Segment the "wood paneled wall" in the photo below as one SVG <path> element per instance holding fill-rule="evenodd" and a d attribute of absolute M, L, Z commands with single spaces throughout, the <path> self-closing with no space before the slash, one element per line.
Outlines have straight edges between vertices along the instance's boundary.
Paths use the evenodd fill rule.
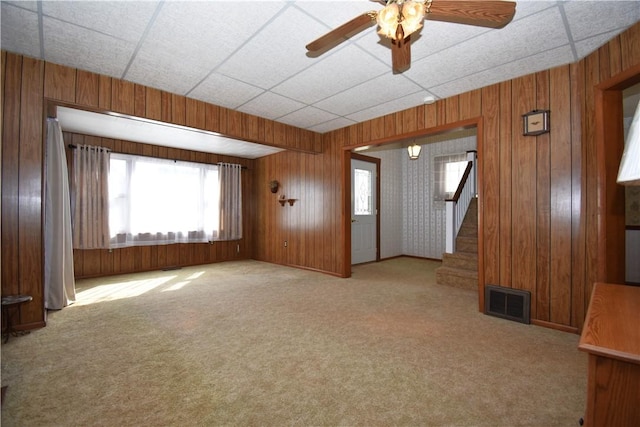
<path fill-rule="evenodd" d="M 344 268 L 342 252 L 341 217 L 342 201 L 341 178 L 341 148 L 333 146 L 327 147 L 322 155 L 285 152 L 257 159 L 257 196 L 256 200 L 258 216 L 254 240 L 256 244 L 255 259 L 280 264 L 302 267 L 337 275 L 341 274 Z M 279 181 L 280 188 L 277 194 L 270 193 L 268 183 L 273 180 Z M 293 207 L 286 203 L 283 207 L 277 200 L 282 195 L 295 200 Z"/>
<path fill-rule="evenodd" d="M 109 148 L 114 152 L 202 163 L 216 164 L 220 162 L 240 164 L 245 168 L 242 173 L 243 209 L 243 238 L 238 241 L 216 242 L 212 244 L 201 243 L 143 246 L 131 247 L 109 250 L 74 250 L 74 272 L 76 278 L 82 278 L 154 270 L 171 267 L 205 264 L 236 259 L 247 259 L 253 257 L 253 226 L 255 222 L 254 198 L 253 194 L 255 169 L 253 160 L 139 143 L 63 132 L 66 144 L 80 145 L 85 144 Z M 71 160 L 73 151 L 67 147 L 67 158 Z"/>
<path fill-rule="evenodd" d="M 43 277 L 43 159 L 45 111 L 49 102 L 80 108 L 117 112 L 217 132 L 232 137 L 301 152 L 315 153 L 321 150 L 323 136 L 319 134 L 129 82 L 2 51 L 2 235 L 1 272 L 2 294 L 28 294 L 33 296 L 33 302 L 22 305 L 17 322 L 19 328 L 32 328 L 44 325 Z M 228 258 L 235 245 L 224 248 L 222 243 L 198 250 L 194 245 L 174 245 L 170 249 L 125 249 L 102 254 L 83 252 L 76 261 L 76 267 L 82 275 L 89 275 L 158 267 L 178 263 L 183 264 Z M 154 152 L 152 147 L 113 141 L 131 152 Z M 166 154 L 177 158 L 201 155 L 168 150 Z M 242 249 L 246 256 L 251 256 L 253 244 L 245 239 Z M 256 206 L 251 199 L 249 209 Z M 161 156 L 163 149 L 155 148 Z"/>
<path fill-rule="evenodd" d="M 593 282 L 599 280 L 597 250 L 601 237 L 598 230 L 598 186 L 596 142 L 594 125 L 595 85 L 640 63 L 640 24 L 637 24 L 584 59 L 576 63 L 532 74 L 439 101 L 431 105 L 421 106 L 381 117 L 324 135 L 326 146 L 346 148 L 389 141 L 418 133 L 423 134 L 475 120 L 478 124 L 479 153 L 481 176 L 480 201 L 481 237 L 480 306 L 483 299 L 482 287 L 487 283 L 527 290 L 532 294 L 531 316 L 536 323 L 573 331 L 579 330 L 582 326 Z M 551 132 L 535 137 L 522 135 L 522 115 L 534 109 L 551 109 Z"/>
<path fill-rule="evenodd" d="M 575 331 L 581 328 L 593 283 L 598 275 L 599 218 L 594 86 L 640 63 L 640 24 L 637 24 L 579 62 L 522 77 L 327 133 L 323 136 L 124 81 L 2 52 L 3 87 L 2 112 L 3 157 L 2 188 L 2 293 L 31 293 L 36 299 L 22 310 L 21 324 L 42 322 L 42 139 L 44 98 L 199 127 L 244 139 L 294 149 L 255 161 L 254 188 L 255 218 L 252 253 L 256 259 L 343 275 L 349 275 L 344 184 L 345 150 L 360 145 L 386 142 L 409 135 L 425 134 L 461 123 L 478 125 L 481 179 L 480 198 L 481 240 L 480 281 L 532 291 L 532 317 L 536 322 Z M 521 116 L 532 109 L 551 109 L 551 133 L 535 137 L 522 137 Z M 276 199 L 281 193 L 296 200 L 294 206 L 280 206 Z M 267 183 L 275 178 L 282 183 L 280 194 L 271 194 Z"/>
<path fill-rule="evenodd" d="M 640 23 L 583 60 L 573 64 L 539 72 L 439 101 L 432 105 L 419 106 L 325 134 L 323 154 L 280 153 L 257 161 L 257 200 L 259 216 L 255 235 L 257 259 L 288 265 L 296 265 L 344 276 L 350 274 L 347 224 L 345 219 L 348 194 L 344 192 L 345 150 L 361 145 L 385 143 L 408 136 L 462 126 L 478 125 L 481 165 L 480 213 L 482 225 L 480 282 L 528 290 L 532 293 L 532 317 L 536 323 L 576 332 L 582 327 L 593 283 L 597 280 L 598 208 L 596 153 L 594 130 L 594 86 L 613 75 L 640 63 Z M 521 115 L 534 109 L 551 109 L 551 132 L 535 137 L 523 136 Z M 299 199 L 293 207 L 282 207 L 276 202 L 279 194 Z M 283 186 L 277 196 L 269 192 L 267 182 L 278 179 Z M 483 302 L 482 288 L 479 293 L 480 307 Z"/>
<path fill-rule="evenodd" d="M 44 325 L 43 302 L 43 278 L 42 206 L 43 170 L 42 166 L 43 152 L 43 108 L 44 62 L 32 59 L 19 57 L 10 54 L 2 55 L 4 88 L 2 101 L 3 111 L 2 156 L 2 231 L 1 235 L 2 247 L 2 294 L 30 294 L 34 301 L 21 305 L 16 325 L 32 328 Z"/>

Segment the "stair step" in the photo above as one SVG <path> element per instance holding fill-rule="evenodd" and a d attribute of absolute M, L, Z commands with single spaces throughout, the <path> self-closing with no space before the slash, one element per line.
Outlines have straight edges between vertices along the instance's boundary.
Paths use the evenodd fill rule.
<path fill-rule="evenodd" d="M 456 252 L 452 254 L 444 253 L 442 260 L 442 266 L 436 269 L 436 282 L 440 284 L 464 289 L 477 290 L 478 286 L 478 234 L 477 217 L 478 213 L 477 204 L 477 198 L 471 200 L 456 239 Z"/>
<path fill-rule="evenodd" d="M 463 270 L 441 266 L 436 269 L 436 282 L 439 284 L 466 289 L 477 290 L 478 284 L 478 276 L 477 271 Z"/>
<path fill-rule="evenodd" d="M 463 221 L 468 221 L 477 222 L 477 210 L 469 208 L 471 209 L 467 211 L 464 218 L 463 217 Z"/>
<path fill-rule="evenodd" d="M 457 236 L 473 237 L 477 237 L 477 228 L 476 224 L 472 225 L 468 223 L 463 223 L 463 224 L 460 228 Z"/>
<path fill-rule="evenodd" d="M 477 237 L 472 237 L 462 236 L 458 235 L 456 239 L 456 251 L 464 252 L 477 253 L 478 241 Z"/>
<path fill-rule="evenodd" d="M 452 254 L 447 253 L 443 254 L 442 264 L 444 267 L 455 268 L 473 271 L 477 272 L 478 266 L 478 254 L 471 252 L 456 252 Z"/>

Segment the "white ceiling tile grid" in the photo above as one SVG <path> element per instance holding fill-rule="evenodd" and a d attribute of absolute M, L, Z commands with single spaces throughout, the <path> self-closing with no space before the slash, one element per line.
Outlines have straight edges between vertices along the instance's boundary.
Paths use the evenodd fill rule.
<path fill-rule="evenodd" d="M 365 0 L 325 1 L 321 0 L 219 1 L 24 1 L 1 1 L 1 49 L 130 81 L 322 133 L 421 104 L 427 94 L 443 98 L 534 72 L 579 60 L 640 20 L 640 1 L 517 1 L 515 18 L 501 30 L 427 20 L 420 32 L 412 36 L 412 66 L 401 75 L 392 75 L 389 41 L 380 37 L 374 24 L 321 55 L 308 55 L 304 46 L 336 27 L 369 10 L 381 10 L 382 4 Z"/>

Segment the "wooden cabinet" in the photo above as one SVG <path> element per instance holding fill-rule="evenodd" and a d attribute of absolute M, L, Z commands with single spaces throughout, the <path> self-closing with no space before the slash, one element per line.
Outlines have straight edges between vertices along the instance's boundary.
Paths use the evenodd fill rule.
<path fill-rule="evenodd" d="M 596 283 L 591 298 L 585 323 L 578 348 L 588 353 L 588 383 L 585 425 L 591 427 L 640 426 L 640 287 L 601 283 Z"/>

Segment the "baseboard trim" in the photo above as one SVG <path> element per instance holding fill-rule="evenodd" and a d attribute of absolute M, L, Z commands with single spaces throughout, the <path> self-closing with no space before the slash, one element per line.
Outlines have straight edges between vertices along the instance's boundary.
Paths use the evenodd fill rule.
<path fill-rule="evenodd" d="M 442 259 L 434 258 L 409 255 L 401 254 L 403 255 L 399 255 L 390 257 L 383 258 L 379 261 L 391 260 L 392 259 L 407 257 L 405 258 L 410 258 L 424 260 L 434 261 L 438 262 L 442 262 Z"/>
<path fill-rule="evenodd" d="M 574 327 L 555 323 L 536 319 L 531 319 L 531 324 L 551 329 L 554 329 L 575 334 L 579 334 L 579 331 L 577 327 Z"/>
<path fill-rule="evenodd" d="M 280 265 L 299 269 L 304 270 L 326 274 L 336 277 L 343 278 L 347 277 L 342 274 L 335 272 L 320 269 L 303 266 L 291 264 L 277 264 Z"/>

